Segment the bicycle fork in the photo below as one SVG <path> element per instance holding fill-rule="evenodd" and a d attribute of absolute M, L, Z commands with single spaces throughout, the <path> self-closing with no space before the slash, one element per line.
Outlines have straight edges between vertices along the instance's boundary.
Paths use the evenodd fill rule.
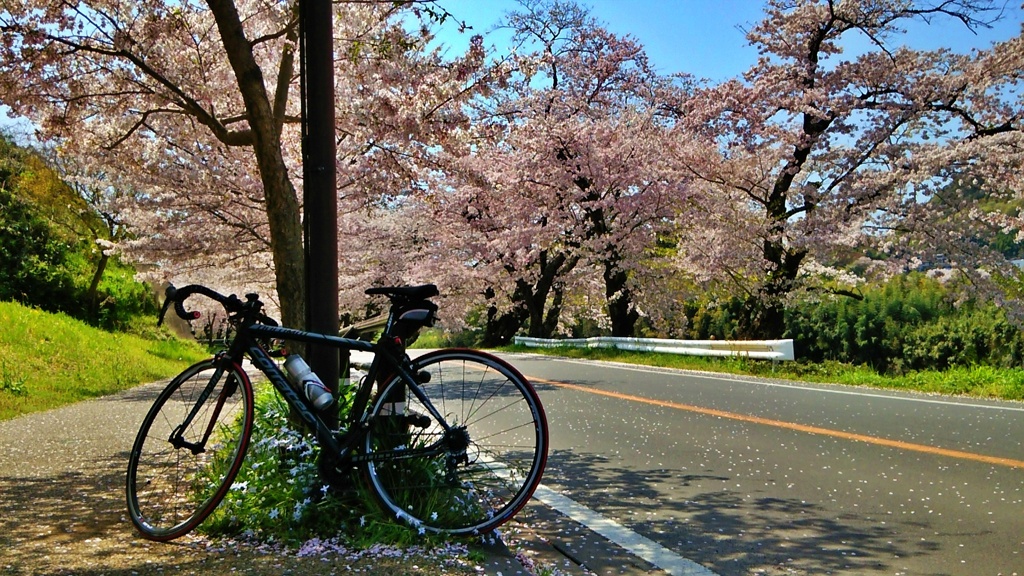
<path fill-rule="evenodd" d="M 199 411 L 209 398 L 224 372 L 224 366 L 218 366 L 206 387 L 188 415 L 182 423 L 175 427 L 168 439 L 169 443 L 176 449 L 187 448 L 194 455 L 204 453 L 206 444 L 211 435 L 225 403 L 237 390 L 238 384 L 236 377 L 231 373 L 224 386 L 218 395 L 212 414 L 208 420 L 208 424 L 200 441 L 196 443 L 184 439 L 184 431 L 189 428 Z"/>

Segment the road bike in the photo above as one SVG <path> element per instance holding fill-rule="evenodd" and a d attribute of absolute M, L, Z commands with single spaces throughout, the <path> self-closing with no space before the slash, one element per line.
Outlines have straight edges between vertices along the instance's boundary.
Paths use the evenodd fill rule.
<path fill-rule="evenodd" d="M 461 536 L 486 534 L 511 518 L 525 505 L 540 482 L 546 463 L 549 437 L 545 414 L 536 390 L 512 365 L 490 354 L 470 349 L 440 349 L 412 359 L 406 351 L 407 342 L 435 320 L 437 288 L 433 285 L 371 288 L 366 294 L 387 296 L 391 305 L 380 337 L 375 343 L 347 335 L 329 335 L 283 327 L 263 313 L 264 306 L 257 294 L 225 296 L 204 286 L 192 285 L 177 289 L 169 287 L 159 322 L 172 304 L 179 318 L 197 320 L 201 313 L 186 310 L 184 302 L 196 293 L 223 305 L 234 336 L 223 351 L 182 371 L 159 395 L 142 423 L 129 457 L 126 486 L 129 517 L 144 537 L 163 542 L 185 535 L 205 520 L 229 491 L 245 457 L 254 423 L 254 389 L 242 360 L 266 377 L 321 447 L 320 475 L 333 477 L 358 470 L 388 514 L 422 530 Z M 338 348 L 345 375 L 351 351 L 371 352 L 373 360 L 356 386 L 348 411 L 338 415 L 336 428 L 290 380 L 278 363 L 287 353 L 285 342 L 310 343 Z"/>

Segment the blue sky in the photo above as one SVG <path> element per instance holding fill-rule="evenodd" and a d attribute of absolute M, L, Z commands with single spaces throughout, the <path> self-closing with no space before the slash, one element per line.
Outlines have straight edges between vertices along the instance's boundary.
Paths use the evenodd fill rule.
<path fill-rule="evenodd" d="M 756 51 L 748 46 L 741 28 L 749 28 L 761 19 L 763 2 L 756 0 L 581 0 L 581 4 L 591 7 L 593 16 L 614 33 L 632 35 L 643 44 L 652 63 L 660 73 L 686 72 L 701 77 L 719 81 L 739 75 L 756 62 Z M 908 44 L 921 49 L 945 47 L 964 53 L 973 48 L 988 48 L 993 41 L 1008 39 L 1020 33 L 1023 13 L 1017 0 L 1007 1 L 1005 17 L 992 28 L 974 35 L 960 24 L 949 19 L 938 20 L 930 27 L 914 27 L 909 30 Z M 441 4 L 458 19 L 473 27 L 473 33 L 485 33 L 487 46 L 501 42 L 501 36 L 487 34 L 504 13 L 520 8 L 516 0 L 441 0 Z M 439 38 L 460 51 L 468 43 L 468 36 L 451 33 Z"/>
<path fill-rule="evenodd" d="M 761 20 L 763 3 L 758 0 L 581 0 L 582 4 L 591 7 L 593 16 L 615 33 L 632 35 L 644 45 L 651 61 L 658 71 L 665 74 L 683 72 L 717 81 L 738 76 L 756 61 L 756 52 L 748 46 L 741 28 L 747 28 Z M 1003 20 L 976 35 L 971 33 L 960 24 L 949 19 L 939 20 L 929 27 L 913 27 L 907 42 L 918 49 L 946 47 L 965 53 L 972 48 L 987 48 L 993 41 L 1006 40 L 1020 33 L 1024 14 L 1017 0 L 1007 0 Z M 458 34 L 453 26 L 447 25 L 439 40 L 451 46 L 453 55 L 465 51 L 471 33 L 485 33 L 487 45 L 499 45 L 503 35 L 489 33 L 504 14 L 520 7 L 516 0 L 441 0 L 441 4 L 457 18 L 474 28 L 470 33 Z M 4 107 L 0 106 L 0 128 L 12 128 L 16 131 L 32 132 L 28 123 L 12 124 L 4 119 Z"/>

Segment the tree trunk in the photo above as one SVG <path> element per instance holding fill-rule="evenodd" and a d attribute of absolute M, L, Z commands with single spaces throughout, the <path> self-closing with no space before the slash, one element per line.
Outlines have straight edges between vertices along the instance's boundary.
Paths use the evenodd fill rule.
<path fill-rule="evenodd" d="M 551 338 L 556 331 L 560 317 L 562 298 L 562 289 L 548 285 L 536 286 L 534 291 L 525 298 L 527 308 L 529 312 L 529 319 L 528 336 L 538 338 Z M 549 305 L 548 299 L 550 295 L 551 300 Z"/>
<path fill-rule="evenodd" d="M 550 338 L 556 330 L 560 316 L 563 292 L 559 285 L 559 279 L 571 271 L 578 261 L 578 257 L 570 257 L 564 252 L 558 252 L 551 257 L 546 251 L 542 251 L 538 258 L 539 276 L 532 286 L 519 279 L 516 293 L 529 312 L 529 321 L 528 336 L 540 338 Z"/>
<path fill-rule="evenodd" d="M 498 315 L 496 307 L 490 306 L 488 310 L 484 333 L 481 343 L 483 347 L 495 347 L 508 345 L 525 322 L 525 314 L 521 313 L 522 309 L 518 308 Z"/>
<path fill-rule="evenodd" d="M 563 293 L 559 279 L 573 269 L 578 261 L 578 257 L 572 257 L 560 252 L 550 257 L 545 250 L 539 256 L 537 264 L 540 272 L 536 281 L 532 284 L 521 278 L 516 280 L 516 288 L 512 296 L 512 310 L 499 315 L 495 306 L 491 306 L 488 310 L 483 344 L 487 346 L 504 345 L 511 341 L 515 334 L 526 324 L 528 336 L 540 338 L 550 338 L 556 331 L 560 317 Z M 494 291 L 488 288 L 487 298 L 494 299 Z M 514 273 L 515 269 L 509 269 L 509 273 Z"/>
<path fill-rule="evenodd" d="M 101 256 L 94 273 L 87 292 L 86 298 L 89 308 L 89 313 L 93 321 L 98 320 L 98 285 L 101 280 L 109 260 L 109 256 L 101 251 Z"/>
<path fill-rule="evenodd" d="M 604 262 L 604 275 L 608 312 L 612 327 L 612 337 L 630 337 L 634 336 L 636 324 L 639 319 L 639 315 L 633 304 L 633 296 L 627 285 L 628 281 L 628 274 L 619 268 L 615 259 Z"/>
<path fill-rule="evenodd" d="M 288 177 L 278 144 L 275 155 L 268 149 L 266 160 L 272 165 L 264 170 L 264 161 L 259 161 L 270 227 L 272 252 L 273 256 L 277 289 L 283 323 L 287 326 L 302 327 L 305 323 L 305 287 L 304 256 L 299 204 L 293 187 Z"/>
<path fill-rule="evenodd" d="M 250 42 L 246 38 L 236 7 L 231 0 L 209 0 L 209 5 L 215 17 L 221 37 L 243 98 L 253 139 L 253 148 L 263 186 L 270 231 L 271 248 L 274 262 L 277 289 L 283 323 L 287 326 L 301 327 L 305 324 L 304 256 L 299 202 L 283 158 L 281 139 L 281 127 L 267 93 L 262 72 L 255 60 Z"/>
<path fill-rule="evenodd" d="M 564 294 L 564 290 L 561 283 L 556 283 L 552 289 L 551 303 L 548 308 L 544 321 L 543 328 L 544 338 L 551 338 L 556 332 L 560 318 Z"/>
<path fill-rule="evenodd" d="M 525 308 L 517 304 L 512 310 L 499 314 L 496 305 L 492 304 L 488 306 L 483 336 L 481 344 L 485 347 L 494 347 L 507 345 L 524 324 L 528 316 Z M 493 288 L 486 288 L 485 297 L 489 300 L 493 300 L 496 296 Z"/>
<path fill-rule="evenodd" d="M 746 298 L 742 307 L 743 315 L 740 319 L 738 329 L 741 338 L 753 340 L 770 340 L 780 338 L 785 331 L 784 312 L 784 307 L 781 302 L 772 299 L 766 295 L 764 289 Z"/>
<path fill-rule="evenodd" d="M 795 286 L 803 260 L 807 254 L 807 250 L 788 248 L 784 240 L 787 222 L 796 215 L 802 213 L 807 218 L 815 211 L 815 203 L 805 196 L 802 206 L 792 208 L 787 204 L 788 194 L 809 156 L 815 141 L 832 123 L 832 114 L 819 117 L 804 113 L 803 120 L 804 140 L 794 148 L 792 157 L 776 178 L 771 192 L 764 203 L 765 215 L 770 224 L 762 244 L 762 252 L 766 275 L 761 287 L 747 299 L 744 305 L 744 316 L 740 322 L 740 333 L 745 337 L 758 340 L 779 338 L 785 333 L 784 302 Z M 813 89 L 813 81 L 807 87 Z"/>
<path fill-rule="evenodd" d="M 757 340 L 779 339 L 785 334 L 785 299 L 793 289 L 803 260 L 807 253 L 805 250 L 785 249 L 781 241 L 765 241 L 763 252 L 768 267 L 765 283 L 745 301 L 743 308 L 744 313 L 739 322 L 739 331 L 742 337 Z"/>

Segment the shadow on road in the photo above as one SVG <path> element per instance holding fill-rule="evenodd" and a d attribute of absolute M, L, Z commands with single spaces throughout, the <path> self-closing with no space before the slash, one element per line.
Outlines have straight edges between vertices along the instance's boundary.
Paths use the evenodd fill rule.
<path fill-rule="evenodd" d="M 152 404 L 164 389 L 169 381 L 160 381 L 162 382 L 132 388 L 124 391 L 117 394 L 116 398 L 120 401 L 127 402 L 140 402 L 148 405 Z"/>
<path fill-rule="evenodd" d="M 272 547 L 223 541 L 211 542 L 201 537 L 188 535 L 170 543 L 149 542 L 138 536 L 126 515 L 123 488 L 124 474 L 117 464 L 127 461 L 127 453 L 118 453 L 101 462 L 88 462 L 78 471 L 28 477 L 0 475 L 0 576 L 143 576 L 244 574 L 257 576 L 304 575 L 358 572 L 389 576 L 433 576 L 437 574 L 474 574 L 473 568 L 449 568 L 444 560 L 388 558 L 379 558 L 371 554 L 355 557 L 332 555 L 305 558 L 279 552 Z"/>
<path fill-rule="evenodd" d="M 165 545 L 146 542 L 135 536 L 124 512 L 123 472 L 107 463 L 91 462 L 78 471 L 31 477 L 0 476 L 0 549 L 4 550 L 0 564 L 0 573 L 7 575 L 36 574 L 121 574 L 182 573 L 202 571 L 201 558 L 189 559 L 185 555 L 197 553 L 186 545 Z M 113 455 L 112 460 L 127 462 L 127 453 Z"/>
<path fill-rule="evenodd" d="M 609 457 L 590 453 L 576 453 L 562 450 L 551 453 L 544 482 L 603 515 L 614 518 L 633 530 L 722 575 L 790 573 L 893 573 L 895 559 L 930 553 L 935 544 L 917 541 L 913 536 L 899 534 L 883 522 L 868 526 L 852 517 L 829 518 L 821 507 L 801 500 L 759 496 L 757 490 L 735 489 L 733 479 L 727 476 L 663 469 L 636 471 L 617 466 Z"/>

